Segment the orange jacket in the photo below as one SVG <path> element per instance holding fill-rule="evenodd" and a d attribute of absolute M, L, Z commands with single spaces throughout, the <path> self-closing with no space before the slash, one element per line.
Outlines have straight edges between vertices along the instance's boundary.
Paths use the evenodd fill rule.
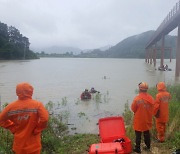
<path fill-rule="evenodd" d="M 171 97 L 170 93 L 166 91 L 159 91 L 157 95 L 156 96 L 155 103 L 154 114 L 156 114 L 159 109 L 159 114 L 158 118 L 156 118 L 157 121 L 162 122 L 168 122 L 169 118 L 169 101 Z"/>
<path fill-rule="evenodd" d="M 42 103 L 32 99 L 33 89 L 33 88 L 30 84 L 26 83 L 22 83 L 17 85 L 16 89 L 16 93 L 18 97 L 18 100 L 9 104 L 2 112 L 0 115 L 0 126 L 1 126 L 10 130 L 14 135 L 13 150 L 15 151 L 24 150 L 30 153 L 31 153 L 40 149 L 41 149 L 41 131 L 46 127 L 48 119 L 48 113 L 46 109 L 44 107 Z"/>
<path fill-rule="evenodd" d="M 133 126 L 134 130 L 143 132 L 144 131 L 150 130 L 152 126 L 152 122 L 153 110 L 154 101 L 152 97 L 152 96 L 147 93 L 143 92 L 140 92 L 139 95 L 138 95 L 135 97 L 131 106 L 131 108 L 134 113 L 134 119 Z"/>

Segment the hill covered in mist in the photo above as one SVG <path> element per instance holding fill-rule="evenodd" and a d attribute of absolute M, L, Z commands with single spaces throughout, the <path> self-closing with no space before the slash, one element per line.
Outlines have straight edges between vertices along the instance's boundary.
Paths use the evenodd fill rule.
<path fill-rule="evenodd" d="M 151 38 L 155 31 L 148 31 L 137 35 L 131 36 L 125 39 L 108 49 L 109 50 L 102 51 L 99 49 L 95 49 L 90 52 L 84 53 L 82 53 L 78 55 L 79 57 L 104 58 L 144 58 L 145 56 L 145 47 L 148 42 Z M 176 36 L 173 36 L 167 35 L 165 39 L 165 47 L 171 47 L 173 50 L 172 55 L 173 59 L 175 57 L 176 45 Z M 165 51 L 165 58 L 169 58 L 169 52 L 167 51 Z M 157 52 L 157 57 L 161 56 L 160 55 L 160 51 Z M 160 48 L 161 42 L 159 40 L 158 45 Z"/>

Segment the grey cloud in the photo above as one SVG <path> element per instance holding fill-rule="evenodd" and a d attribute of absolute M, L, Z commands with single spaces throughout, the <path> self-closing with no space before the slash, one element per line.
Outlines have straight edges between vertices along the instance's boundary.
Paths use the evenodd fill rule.
<path fill-rule="evenodd" d="M 140 33 L 149 30 L 155 30 L 177 1 L 177 0 L 166 1 L 162 0 L 150 0 L 152 1 L 142 0 L 135 1 L 129 0 L 0 0 L 0 16 L 1 22 L 14 26 L 20 30 L 22 34 L 26 36 L 30 39 L 31 45 L 33 48 L 40 47 L 46 47 L 54 45 L 61 45 L 72 46 L 82 48 L 97 48 L 109 44 L 113 45 L 119 42 L 126 37 Z"/>

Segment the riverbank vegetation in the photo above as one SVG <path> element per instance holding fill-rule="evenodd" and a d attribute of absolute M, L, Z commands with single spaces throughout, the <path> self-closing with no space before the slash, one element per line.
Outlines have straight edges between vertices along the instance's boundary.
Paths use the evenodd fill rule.
<path fill-rule="evenodd" d="M 98 134 L 79 134 L 69 135 L 68 130 L 68 124 L 64 122 L 63 118 L 68 116 L 64 114 L 58 115 L 54 114 L 52 109 L 54 103 L 50 102 L 45 106 L 50 112 L 50 117 L 47 129 L 44 130 L 42 134 L 42 153 L 45 154 L 55 153 L 60 154 L 70 153 L 75 154 L 80 154 L 87 153 L 88 148 L 91 144 L 100 142 Z M 151 132 L 152 134 L 152 149 L 153 153 L 170 153 L 176 149 L 180 149 L 180 92 L 180 84 L 175 86 L 168 86 L 167 90 L 171 93 L 172 97 L 169 107 L 170 113 L 170 119 L 167 126 L 166 137 L 166 142 L 162 143 L 156 143 L 155 139 L 156 133 L 155 127 L 154 126 Z M 13 138 L 12 134 L 4 129 L 0 128 L 0 154 L 11 154 L 12 152 L 11 147 L 12 149 L 12 142 Z M 134 131 L 132 127 L 133 115 L 129 107 L 131 102 L 126 102 L 123 114 L 124 119 L 126 126 L 126 134 L 131 140 L 133 145 L 135 137 Z M 148 92 L 154 96 L 157 92 L 155 88 L 151 88 Z M 61 103 L 58 105 L 65 105 L 67 102 L 66 98 L 63 98 Z"/>
<path fill-rule="evenodd" d="M 30 43 L 28 38 L 22 35 L 18 29 L 12 26 L 6 26 L 8 25 L 0 22 L 0 60 L 4 60 L 25 59 L 36 59 L 38 58 L 36 54 L 32 51 L 29 49 Z"/>

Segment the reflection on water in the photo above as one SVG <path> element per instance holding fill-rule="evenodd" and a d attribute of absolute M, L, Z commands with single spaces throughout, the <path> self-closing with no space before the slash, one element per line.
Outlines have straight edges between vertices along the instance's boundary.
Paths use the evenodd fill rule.
<path fill-rule="evenodd" d="M 150 87 L 155 86 L 158 81 L 164 81 L 168 83 L 175 83 L 175 60 L 171 63 L 167 59 L 164 64 L 168 64 L 169 68 L 172 68 L 172 71 L 161 72 L 156 70 L 153 66 L 145 63 L 143 59 L 102 59 L 58 58 L 44 58 L 36 60 L 12 61 L 0 61 L 0 91 L 1 101 L 4 103 L 13 101 L 17 98 L 15 92 L 15 88 L 17 83 L 26 81 L 30 83 L 35 87 L 33 98 L 39 100 L 46 104 L 50 101 L 55 104 L 54 110 L 54 114 L 62 115 L 72 131 L 77 133 L 82 132 L 84 133 L 89 132 L 97 133 L 97 125 L 98 119 L 102 117 L 122 114 L 124 108 L 124 104 L 127 102 L 131 103 L 136 91 L 138 82 L 144 81 L 148 83 Z M 99 96 L 94 95 L 91 101 L 80 101 L 80 95 L 85 88 L 90 89 L 92 86 L 100 92 Z M 157 61 L 157 66 L 159 66 L 159 61 Z"/>

